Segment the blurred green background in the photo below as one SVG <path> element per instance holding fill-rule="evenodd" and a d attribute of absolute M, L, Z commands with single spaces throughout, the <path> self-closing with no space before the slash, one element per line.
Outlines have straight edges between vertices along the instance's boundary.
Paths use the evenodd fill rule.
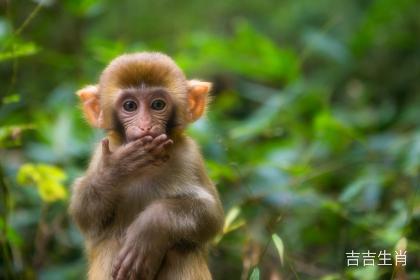
<path fill-rule="evenodd" d="M 74 92 L 83 86 L 96 81 L 101 71 L 112 58 L 125 52 L 148 50 L 161 51 L 173 56 L 189 77 L 214 82 L 213 101 L 207 116 L 193 125 L 188 131 L 201 145 L 209 172 L 220 191 L 227 217 L 224 233 L 215 240 L 209 259 L 215 279 L 420 279 L 420 32 L 419 1 L 411 0 L 346 1 L 318 0 L 171 1 L 167 0 L 121 1 L 101 0 L 26 0 L 16 1 L 0 0 L 0 238 L 1 243 L 0 279 L 84 279 L 86 266 L 83 251 L 83 239 L 67 215 L 71 182 L 85 170 L 94 143 L 104 135 L 88 127 L 82 117 Z M 407 266 L 364 266 L 360 258 L 359 266 L 347 267 L 346 252 L 390 252 L 395 258 L 395 250 L 407 250 Z"/>

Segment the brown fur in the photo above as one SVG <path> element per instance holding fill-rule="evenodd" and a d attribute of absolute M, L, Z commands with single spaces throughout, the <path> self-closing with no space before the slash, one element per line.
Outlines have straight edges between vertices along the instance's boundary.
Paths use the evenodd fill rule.
<path fill-rule="evenodd" d="M 112 124 L 111 118 L 112 114 L 107 110 L 112 110 L 112 105 L 117 95 L 114 93 L 123 88 L 135 88 L 143 86 L 151 87 L 154 86 L 162 86 L 169 89 L 177 103 L 178 107 L 182 108 L 186 108 L 187 98 L 186 94 L 188 83 L 183 73 L 170 57 L 160 53 L 137 53 L 133 54 L 128 54 L 120 56 L 111 62 L 102 74 L 100 78 L 99 89 L 101 93 L 101 107 L 104 108 L 104 116 L 107 116 L 104 121 L 105 127 L 110 127 Z M 185 123 L 186 118 L 182 109 L 179 113 L 180 122 Z"/>
<path fill-rule="evenodd" d="M 190 122 L 200 117 L 203 113 L 210 84 L 198 81 L 190 82 L 186 80 L 182 72 L 168 56 L 157 53 L 138 53 L 119 57 L 111 62 L 101 76 L 99 86 L 90 86 L 88 91 L 79 91 L 86 115 L 90 123 L 108 130 L 109 148 L 106 140 L 95 151 L 86 174 L 75 182 L 70 207 L 70 213 L 86 238 L 86 246 L 89 262 L 89 279 L 112 279 L 112 272 L 121 279 L 163 279 L 211 279 L 206 260 L 206 243 L 220 231 L 223 223 L 223 211 L 216 189 L 206 174 L 200 151 L 193 140 L 185 136 L 182 129 Z M 164 149 L 164 153 L 171 156 L 158 164 L 142 164 L 162 159 L 162 152 L 151 154 L 157 149 L 152 144 L 160 139 L 156 135 L 150 143 L 143 138 L 126 144 L 125 137 L 112 127 L 115 122 L 114 105 L 121 91 L 125 89 L 139 89 L 156 86 L 163 87 L 169 92 L 177 110 L 176 119 L 182 126 L 169 136 L 171 140 L 162 140 L 158 143 L 174 142 L 172 146 Z M 133 264 L 126 266 L 125 261 L 135 259 Z M 134 170 L 132 166 L 140 166 Z"/>

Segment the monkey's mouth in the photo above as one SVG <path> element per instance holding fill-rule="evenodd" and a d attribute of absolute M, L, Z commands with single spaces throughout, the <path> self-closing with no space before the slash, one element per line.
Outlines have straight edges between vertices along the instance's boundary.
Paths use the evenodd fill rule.
<path fill-rule="evenodd" d="M 162 133 L 159 128 L 157 128 L 153 127 L 153 128 L 148 130 L 144 130 L 137 126 L 131 126 L 133 127 L 128 127 L 126 130 L 125 139 L 126 137 L 126 142 L 130 142 L 135 141 L 144 137 L 149 136 L 153 138 L 157 137 L 158 136 Z"/>

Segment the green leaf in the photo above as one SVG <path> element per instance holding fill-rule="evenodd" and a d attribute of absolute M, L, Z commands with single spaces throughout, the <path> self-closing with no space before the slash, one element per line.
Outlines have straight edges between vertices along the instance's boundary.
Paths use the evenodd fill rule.
<path fill-rule="evenodd" d="M 232 208 L 228 211 L 228 212 L 225 219 L 225 223 L 224 228 L 228 228 L 232 223 L 239 215 L 241 211 L 240 207 L 236 206 Z"/>
<path fill-rule="evenodd" d="M 20 101 L 20 95 L 16 94 L 11 94 L 13 95 L 9 95 L 3 98 L 3 103 L 6 104 L 16 103 Z"/>
<path fill-rule="evenodd" d="M 8 240 L 9 240 L 11 244 L 18 247 L 22 245 L 23 244 L 23 240 L 21 236 L 11 227 L 9 226 L 7 229 L 6 236 Z"/>
<path fill-rule="evenodd" d="M 360 176 L 354 178 L 352 182 L 343 190 L 339 197 L 339 202 L 346 204 L 348 207 L 362 209 L 373 209 L 378 205 L 383 186 L 386 178 L 382 172 L 378 169 L 374 168 L 366 168 Z"/>
<path fill-rule="evenodd" d="M 276 120 L 277 120 L 280 113 L 288 109 L 297 99 L 302 93 L 302 84 L 298 82 L 281 91 L 267 99 L 265 103 L 259 108 L 244 122 L 240 125 L 236 127 L 231 130 L 230 134 L 232 138 L 239 138 L 246 139 L 251 138 L 258 135 L 267 129 L 272 129 L 271 124 Z"/>
<path fill-rule="evenodd" d="M 279 255 L 282 266 L 284 263 L 284 245 L 282 240 L 277 234 L 273 234 L 272 237 L 272 239 L 277 250 Z"/>
<path fill-rule="evenodd" d="M 238 219 L 239 214 L 240 216 L 241 211 L 240 207 L 236 206 L 232 208 L 228 211 L 228 212 L 225 219 L 225 223 L 223 229 L 223 234 L 225 234 L 238 228 L 245 224 L 245 220 L 243 219 Z"/>
<path fill-rule="evenodd" d="M 327 34 L 323 31 L 315 30 L 310 30 L 305 33 L 303 37 L 304 37 L 305 42 L 310 50 L 332 59 L 338 62 L 343 64 L 348 62 L 350 58 L 349 52 L 345 45 L 334 37 Z"/>
<path fill-rule="evenodd" d="M 255 267 L 252 272 L 249 278 L 249 280 L 259 280 L 260 278 L 260 271 L 258 267 Z"/>
<path fill-rule="evenodd" d="M 12 59 L 23 56 L 27 56 L 35 54 L 39 52 L 39 47 L 37 47 L 34 43 L 30 42 L 31 43 L 20 43 L 13 46 L 14 49 L 9 51 L 0 52 L 0 62 Z"/>
<path fill-rule="evenodd" d="M 361 140 L 355 131 L 348 125 L 342 121 L 334 117 L 332 113 L 328 111 L 322 111 L 315 117 L 314 122 L 314 132 L 317 137 L 321 142 L 329 147 L 333 150 L 342 150 L 346 148 L 352 141 L 357 140 Z"/>
<path fill-rule="evenodd" d="M 92 16 L 97 15 L 102 12 L 103 6 L 103 1 L 99 0 L 72 0 L 68 1 L 64 1 L 65 6 L 67 10 L 71 12 L 75 15 L 80 17 L 81 16 Z"/>
<path fill-rule="evenodd" d="M 338 280 L 342 279 L 342 276 L 341 275 L 337 273 L 332 273 L 334 274 L 330 274 L 323 276 L 322 276 L 321 280 Z"/>
<path fill-rule="evenodd" d="M 119 55 L 125 52 L 127 47 L 125 42 L 118 40 L 113 41 L 95 37 L 90 37 L 87 42 L 88 48 L 93 55 L 94 58 L 104 64 L 106 64 L 113 59 Z"/>
<path fill-rule="evenodd" d="M 2 233 L 5 229 L 6 227 L 6 237 L 8 241 L 10 241 L 11 244 L 19 247 L 20 246 L 23 244 L 23 241 L 19 234 L 9 225 L 6 226 L 4 219 L 0 217 L 0 230 Z"/>
<path fill-rule="evenodd" d="M 300 74 L 300 63 L 297 53 L 292 49 L 279 47 L 277 43 L 260 31 L 255 29 L 253 25 L 244 20 L 237 20 L 234 24 L 234 34 L 230 37 L 225 37 L 204 33 L 196 33 L 191 35 L 185 39 L 185 52 L 177 55 L 176 60 L 181 67 L 189 72 L 195 72 L 199 69 L 223 69 L 246 76 L 253 80 L 270 81 L 281 81 L 290 82 L 296 80 Z"/>
<path fill-rule="evenodd" d="M 225 164 L 221 164 L 217 162 L 209 160 L 206 160 L 206 165 L 209 171 L 209 174 L 213 181 L 219 181 L 224 178 L 231 180 L 235 177 L 235 176 L 234 172 L 230 166 Z"/>
<path fill-rule="evenodd" d="M 19 170 L 17 175 L 17 179 L 18 183 L 24 185 L 35 184 L 41 197 L 43 201 L 49 202 L 53 202 L 59 200 L 63 200 L 67 198 L 67 191 L 62 183 L 67 177 L 63 170 L 57 167 L 49 165 L 43 164 L 23 164 Z"/>
<path fill-rule="evenodd" d="M 27 124 L 23 125 L 16 125 L 6 126 L 0 127 L 0 148 L 3 147 L 12 147 L 19 146 L 21 143 L 21 136 L 23 131 L 34 128 L 34 126 L 30 124 Z"/>
<path fill-rule="evenodd" d="M 366 180 L 355 180 L 340 194 L 339 199 L 342 202 L 351 202 L 358 194 L 362 192 L 362 190 L 370 183 Z"/>

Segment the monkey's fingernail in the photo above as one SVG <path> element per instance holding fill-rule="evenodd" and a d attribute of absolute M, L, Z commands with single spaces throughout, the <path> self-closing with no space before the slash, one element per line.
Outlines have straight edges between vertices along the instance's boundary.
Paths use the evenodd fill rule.
<path fill-rule="evenodd" d="M 102 140 L 102 150 L 105 155 L 106 155 L 110 154 L 109 145 L 109 139 L 106 138 Z"/>
<path fill-rule="evenodd" d="M 160 135 L 156 138 L 154 139 L 161 141 L 163 141 L 167 139 L 167 138 L 166 134 L 162 134 Z"/>

